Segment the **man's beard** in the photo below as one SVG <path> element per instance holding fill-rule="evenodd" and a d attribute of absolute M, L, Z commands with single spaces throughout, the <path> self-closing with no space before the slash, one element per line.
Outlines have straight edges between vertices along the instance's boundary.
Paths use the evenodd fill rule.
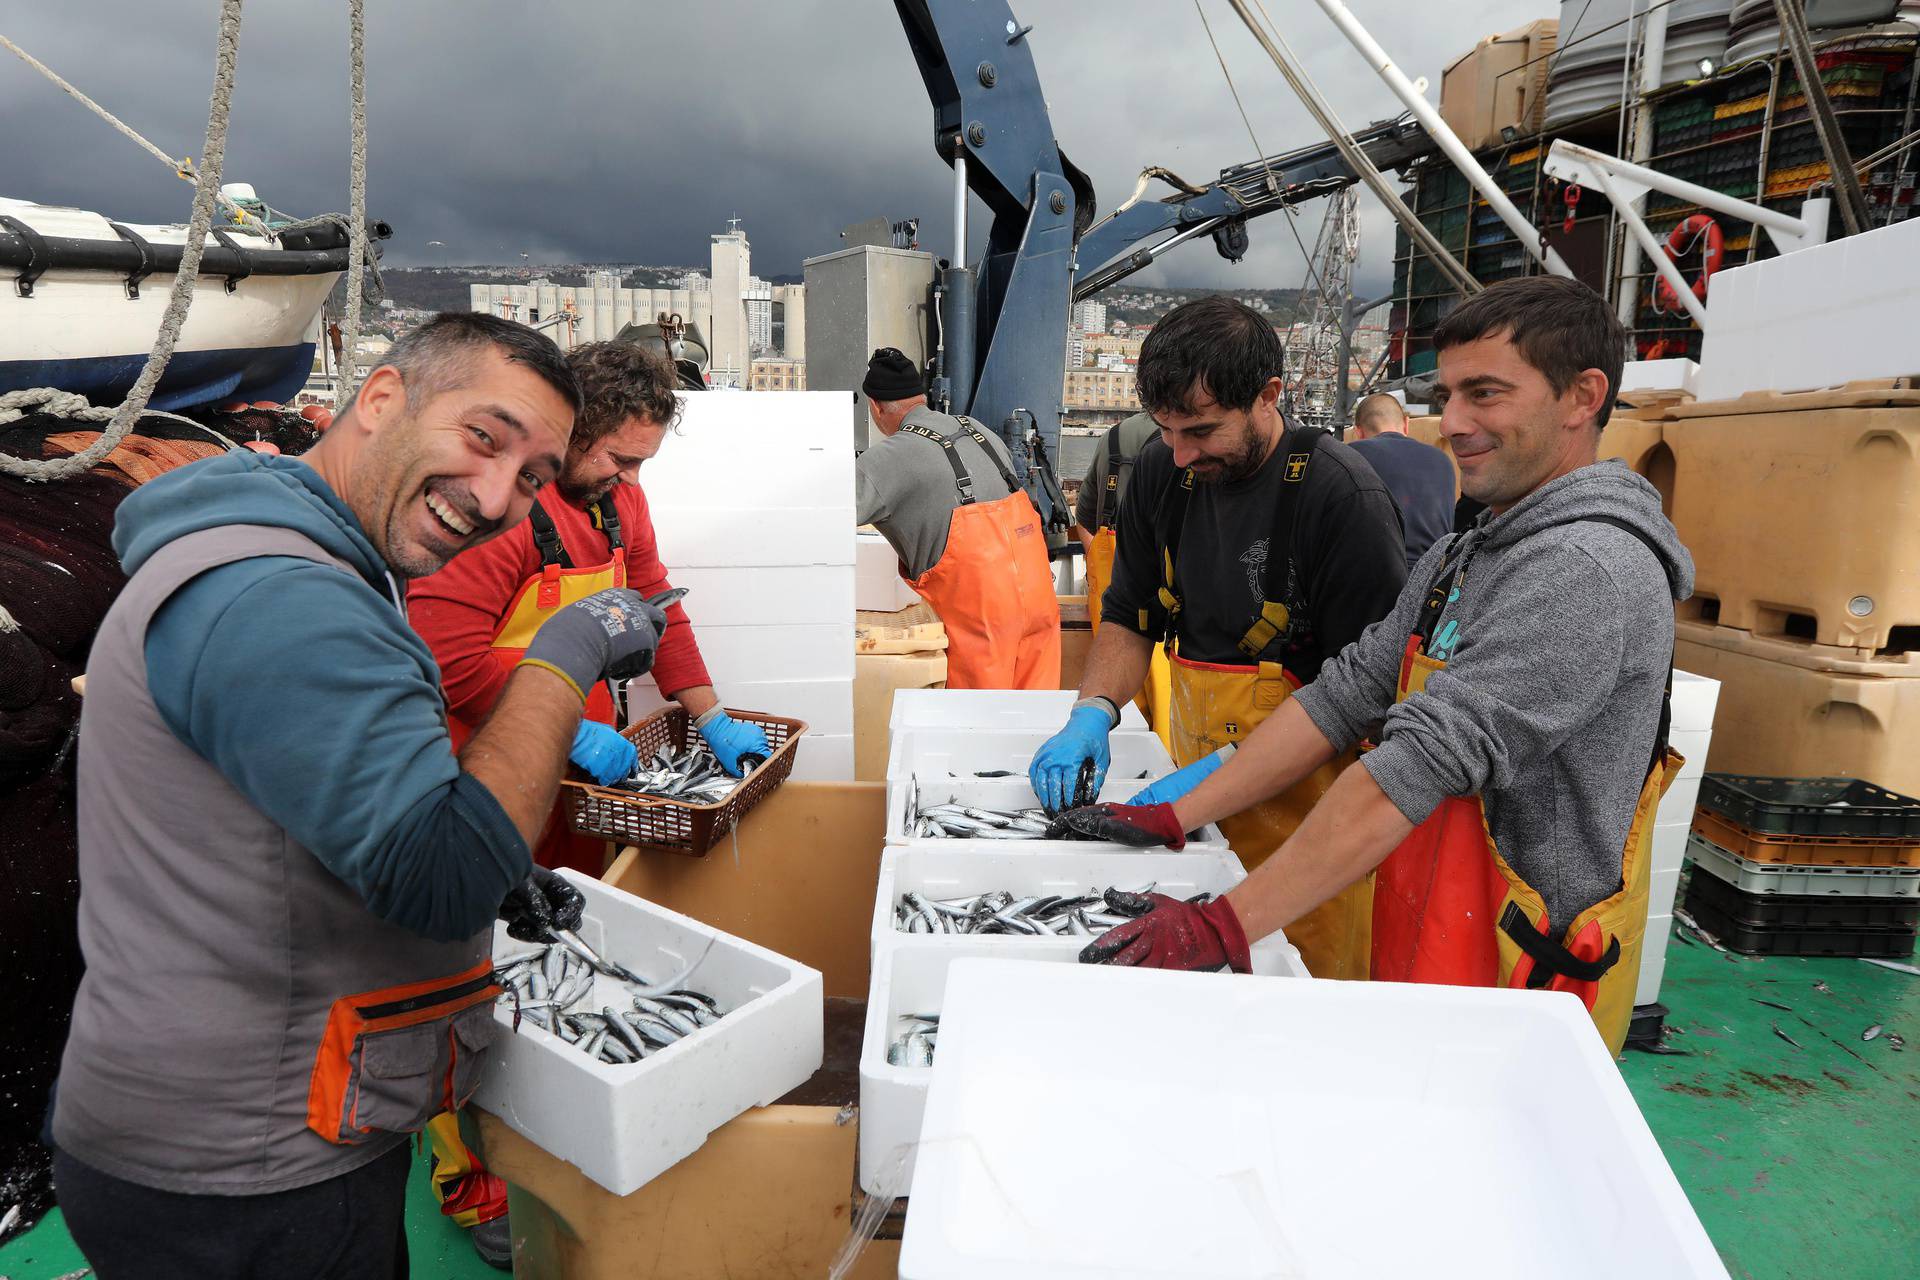
<path fill-rule="evenodd" d="M 620 475 L 616 475 L 596 485 L 576 483 L 564 475 L 555 482 L 562 497 L 574 506 L 587 507 L 607 495 L 620 481 Z"/>
<path fill-rule="evenodd" d="M 1253 475 L 1262 465 L 1264 449 L 1260 438 L 1250 421 L 1245 427 L 1239 446 L 1232 454 L 1209 460 L 1204 464 L 1196 464 L 1193 469 L 1197 482 L 1209 484 L 1232 484 Z"/>

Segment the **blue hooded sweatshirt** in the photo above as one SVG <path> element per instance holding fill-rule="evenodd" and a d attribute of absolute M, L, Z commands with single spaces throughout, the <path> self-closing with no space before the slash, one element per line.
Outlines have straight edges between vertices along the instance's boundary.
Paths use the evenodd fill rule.
<path fill-rule="evenodd" d="M 525 878 L 532 864 L 527 846 L 490 791 L 459 768 L 446 727 L 439 672 L 427 646 L 406 623 L 402 592 L 354 516 L 312 467 L 297 460 L 240 450 L 176 470 L 137 489 L 119 507 L 112 544 L 129 576 L 166 543 L 205 529 L 246 523 L 297 530 L 354 567 L 357 575 L 297 557 L 257 557 L 214 568 L 181 587 L 154 615 L 144 642 L 150 692 L 163 719 L 178 739 L 218 769 L 253 805 L 289 832 L 384 919 L 434 941 L 468 938 L 492 921 L 505 894 Z"/>

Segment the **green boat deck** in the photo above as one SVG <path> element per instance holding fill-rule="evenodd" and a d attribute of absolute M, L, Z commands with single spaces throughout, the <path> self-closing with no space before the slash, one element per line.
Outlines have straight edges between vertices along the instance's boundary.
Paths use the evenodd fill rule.
<path fill-rule="evenodd" d="M 1741 1280 L 1859 1280 L 1915 1274 L 1920 1268 L 1920 1043 L 1901 1050 L 1885 1033 L 1870 1042 L 1860 1037 L 1872 1024 L 1920 1040 L 1920 978 L 1849 959 L 1750 958 L 1719 952 L 1683 936 L 1672 941 L 1662 996 L 1671 1012 L 1669 1043 L 1686 1056 L 1627 1053 L 1621 1071 L 1730 1273 Z M 479 1280 L 501 1275 L 478 1261 L 460 1231 L 442 1219 L 426 1190 L 424 1157 L 408 1192 L 412 1275 L 423 1280 Z M 55 1211 L 26 1234 L 0 1247 L 0 1280 L 56 1280 L 85 1267 Z"/>

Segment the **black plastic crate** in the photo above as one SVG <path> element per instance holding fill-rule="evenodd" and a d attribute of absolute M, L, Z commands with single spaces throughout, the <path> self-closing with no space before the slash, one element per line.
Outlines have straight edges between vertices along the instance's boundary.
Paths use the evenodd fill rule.
<path fill-rule="evenodd" d="M 1743 925 L 1765 927 L 1914 930 L 1920 923 L 1920 898 L 1866 897 L 1826 895 L 1791 895 L 1750 893 L 1711 874 L 1694 874 L 1689 880 L 1687 899 L 1689 906 L 1698 901 Z"/>
<path fill-rule="evenodd" d="M 1697 803 L 1756 833 L 1787 835 L 1882 838 L 1893 841 L 1920 842 L 1920 801 L 1852 777 L 1789 778 L 1707 773 L 1702 780 Z"/>
<path fill-rule="evenodd" d="M 1757 955 L 1905 959 L 1914 952 L 1917 932 L 1911 927 L 1903 929 L 1843 929 L 1811 927 L 1748 925 L 1727 915 L 1690 889 L 1686 907 L 1700 927 L 1713 934 L 1726 948 L 1739 953 Z"/>

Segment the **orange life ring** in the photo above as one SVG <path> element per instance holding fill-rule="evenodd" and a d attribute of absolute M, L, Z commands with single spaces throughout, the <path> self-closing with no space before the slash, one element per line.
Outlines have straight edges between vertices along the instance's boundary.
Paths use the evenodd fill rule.
<path fill-rule="evenodd" d="M 1706 214 L 1694 214 L 1683 220 L 1674 227 L 1667 238 L 1664 248 L 1668 258 L 1676 263 L 1697 244 L 1702 244 L 1701 273 L 1691 284 L 1691 290 L 1697 299 L 1705 301 L 1709 279 L 1721 267 L 1724 257 L 1724 235 L 1717 223 Z M 1655 309 L 1661 311 L 1680 311 L 1681 301 L 1665 277 L 1657 277 L 1655 288 Z"/>

